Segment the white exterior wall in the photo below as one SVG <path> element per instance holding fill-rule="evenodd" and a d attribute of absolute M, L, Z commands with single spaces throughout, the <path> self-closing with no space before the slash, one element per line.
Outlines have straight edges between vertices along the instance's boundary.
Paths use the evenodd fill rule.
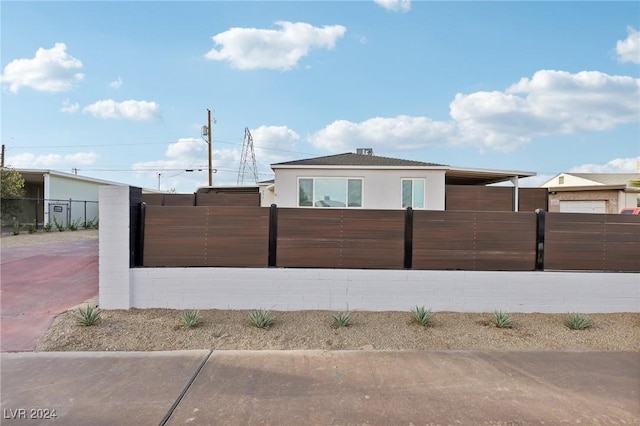
<path fill-rule="evenodd" d="M 640 206 L 639 201 L 640 203 L 640 194 L 636 192 L 627 192 L 619 191 L 618 204 L 618 212 L 624 208 L 635 208 Z"/>
<path fill-rule="evenodd" d="M 298 178 L 328 177 L 363 178 L 363 209 L 402 209 L 401 190 L 401 180 L 405 178 L 425 178 L 425 210 L 445 210 L 445 170 L 405 169 L 379 168 L 381 169 L 335 168 L 327 169 L 308 167 L 303 168 L 281 168 L 275 169 L 275 195 L 274 200 L 278 207 L 298 207 Z"/>
<path fill-rule="evenodd" d="M 438 311 L 489 312 L 498 309 L 514 312 L 532 312 L 563 313 L 572 311 L 588 313 L 605 312 L 640 312 L 640 273 L 630 273 L 431 271 L 391 270 L 247 268 L 129 268 L 129 187 L 100 187 L 99 284 L 99 304 L 102 309 L 159 308 L 184 309 L 248 309 L 263 308 L 275 310 L 339 310 L 406 311 L 418 305 Z"/>
<path fill-rule="evenodd" d="M 640 312 L 640 274 L 622 273 L 439 271 L 383 270 L 272 269 L 251 268 L 141 268 L 132 270 L 131 308 L 223 309 L 324 310 L 406 311 L 418 305 L 430 308 L 435 311 L 488 312 L 498 309 L 514 312 L 535 312 L 554 313 L 579 312 L 589 313 L 608 312 Z"/>
<path fill-rule="evenodd" d="M 68 204 L 69 199 L 80 201 L 94 201 L 97 203 L 87 203 L 86 208 L 86 220 L 90 220 L 97 219 L 99 214 L 98 202 L 99 198 L 99 189 L 102 184 L 91 182 L 76 180 L 49 174 L 45 174 L 44 184 L 45 192 L 44 198 L 48 200 L 65 200 Z M 78 220 L 84 221 L 85 217 L 84 203 L 73 202 L 71 206 L 71 222 Z M 47 201 L 44 207 L 44 223 L 50 223 L 49 212 L 49 201 Z"/>

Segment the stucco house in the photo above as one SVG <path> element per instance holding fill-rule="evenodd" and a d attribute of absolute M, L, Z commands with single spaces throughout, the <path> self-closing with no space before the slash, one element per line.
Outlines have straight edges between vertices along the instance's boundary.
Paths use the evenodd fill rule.
<path fill-rule="evenodd" d="M 585 213 L 615 214 L 619 213 L 621 209 L 640 206 L 640 188 L 629 185 L 631 181 L 640 179 L 640 173 L 560 173 L 540 186 L 549 190 L 549 212 L 556 212 Z"/>
<path fill-rule="evenodd" d="M 447 210 L 447 191 L 453 187 L 468 186 L 480 187 L 501 182 L 512 182 L 512 188 L 491 188 L 509 196 L 507 210 L 518 210 L 520 193 L 519 180 L 526 177 L 535 176 L 535 172 L 478 169 L 458 167 L 434 163 L 377 156 L 369 149 L 358 149 L 357 153 L 346 153 L 271 164 L 275 175 L 274 180 L 261 183 L 261 206 L 275 204 L 279 207 L 314 208 L 404 209 L 410 206 L 414 209 Z"/>
<path fill-rule="evenodd" d="M 18 217 L 21 223 L 31 223 L 35 220 L 38 226 L 53 224 L 54 220 L 63 226 L 67 226 L 74 222 L 82 224 L 86 221 L 98 221 L 98 211 L 99 187 L 104 185 L 115 186 L 126 186 L 125 184 L 97 179 L 48 169 L 15 169 L 23 175 L 25 182 L 25 193 L 21 211 Z"/>

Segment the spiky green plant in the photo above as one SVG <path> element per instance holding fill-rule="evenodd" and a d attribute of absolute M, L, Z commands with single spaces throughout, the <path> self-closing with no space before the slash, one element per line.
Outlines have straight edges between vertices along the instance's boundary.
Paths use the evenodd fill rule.
<path fill-rule="evenodd" d="M 78 308 L 75 314 L 76 324 L 83 326 L 92 326 L 96 324 L 100 320 L 100 316 L 101 312 L 98 308 L 94 308 L 90 306 L 86 306 L 86 308 Z"/>
<path fill-rule="evenodd" d="M 273 317 L 270 312 L 270 311 L 262 309 L 258 309 L 253 311 L 249 314 L 249 321 L 251 325 L 257 328 L 265 329 L 273 325 L 275 321 Z"/>
<path fill-rule="evenodd" d="M 333 323 L 334 327 L 338 328 L 347 327 L 351 325 L 352 321 L 351 316 L 349 312 L 340 312 L 332 316 L 333 320 Z"/>
<path fill-rule="evenodd" d="M 180 322 L 183 327 L 188 328 L 192 328 L 196 327 L 201 323 L 201 319 L 199 311 L 195 310 L 191 310 L 180 313 Z"/>
<path fill-rule="evenodd" d="M 427 309 L 423 306 L 419 307 L 417 306 L 411 310 L 411 317 L 412 321 L 420 325 L 425 327 L 431 325 L 433 320 L 433 314 L 431 310 Z"/>
<path fill-rule="evenodd" d="M 493 312 L 491 320 L 494 325 L 499 328 L 511 328 L 513 324 L 512 319 L 509 313 L 502 311 L 497 310 Z"/>
<path fill-rule="evenodd" d="M 569 313 L 566 317 L 564 323 L 567 327 L 573 330 L 583 330 L 591 327 L 591 320 L 587 315 L 579 313 Z"/>

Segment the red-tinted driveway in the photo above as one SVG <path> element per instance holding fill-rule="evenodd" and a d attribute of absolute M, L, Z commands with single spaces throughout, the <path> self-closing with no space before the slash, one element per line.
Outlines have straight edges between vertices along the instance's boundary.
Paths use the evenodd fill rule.
<path fill-rule="evenodd" d="M 39 338 L 42 337 L 57 315 L 97 295 L 98 291 L 98 239 L 41 244 L 1 249 L 0 292 L 0 312 L 1 318 L 0 351 L 33 351 Z"/>

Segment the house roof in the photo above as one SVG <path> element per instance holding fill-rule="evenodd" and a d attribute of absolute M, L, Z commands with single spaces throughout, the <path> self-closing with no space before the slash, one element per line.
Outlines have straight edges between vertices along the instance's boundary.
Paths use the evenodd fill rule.
<path fill-rule="evenodd" d="M 449 167 L 445 165 L 412 160 L 408 160 L 379 156 L 350 153 L 339 154 L 284 162 L 273 164 L 272 167 L 283 166 L 366 166 L 389 167 Z"/>
<path fill-rule="evenodd" d="M 318 168 L 348 168 L 352 167 L 359 168 L 389 169 L 400 168 L 426 168 L 445 171 L 445 178 L 446 184 L 473 185 L 486 185 L 508 181 L 514 177 L 521 178 L 535 176 L 535 172 L 500 170 L 494 170 L 454 167 L 442 164 L 362 154 L 344 153 L 339 154 L 271 164 L 272 169 L 305 167 Z"/>
<path fill-rule="evenodd" d="M 640 179 L 640 173 L 565 173 L 565 175 L 569 175 L 592 181 L 598 183 L 606 185 L 625 185 L 631 180 Z"/>

